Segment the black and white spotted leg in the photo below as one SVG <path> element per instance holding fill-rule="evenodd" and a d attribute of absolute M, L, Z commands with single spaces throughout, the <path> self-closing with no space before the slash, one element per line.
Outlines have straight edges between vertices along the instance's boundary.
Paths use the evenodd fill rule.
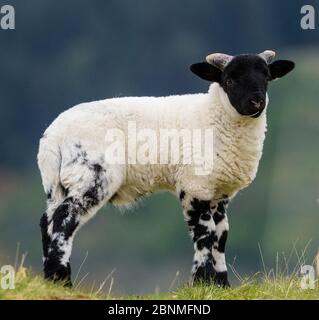
<path fill-rule="evenodd" d="M 228 287 L 229 286 L 227 270 L 225 255 L 225 247 L 228 233 L 229 229 L 229 225 L 227 216 L 226 211 L 228 204 L 228 199 L 220 200 L 217 205 L 213 206 L 211 209 L 213 213 L 213 217 L 215 224 L 215 233 L 214 242 L 212 250 L 213 259 L 214 263 L 214 268 L 216 272 L 215 281 L 217 284 Z"/>
<path fill-rule="evenodd" d="M 48 200 L 48 208 L 46 212 L 42 217 L 40 223 L 42 236 L 44 272 L 45 278 L 57 281 L 64 281 L 66 285 L 71 285 L 71 276 L 70 259 L 74 237 L 78 229 L 85 223 L 94 216 L 97 211 L 112 195 L 117 188 L 112 176 L 106 169 L 99 164 L 88 162 L 80 163 L 79 162 L 73 163 L 71 168 L 68 167 L 65 176 L 70 172 L 75 179 L 74 182 L 69 179 L 69 185 L 63 197 L 58 200 L 56 196 L 52 195 L 52 199 Z M 74 175 L 72 169 L 76 169 L 78 176 Z"/>
<path fill-rule="evenodd" d="M 191 236 L 193 240 L 195 253 L 194 256 L 192 272 L 192 282 L 214 283 L 220 286 L 229 286 L 227 278 L 227 271 L 225 263 L 224 254 L 222 255 L 220 251 L 224 251 L 223 249 L 225 245 L 225 234 L 223 228 L 226 228 L 226 217 L 224 214 L 222 219 L 218 220 L 220 213 L 221 212 L 216 209 L 221 206 L 215 206 L 211 207 L 212 202 L 208 200 L 202 200 L 190 196 L 181 191 L 180 194 L 180 199 L 182 203 L 184 216 L 189 228 Z M 216 246 L 220 244 L 220 248 Z"/>
<path fill-rule="evenodd" d="M 214 281 L 215 277 L 214 263 L 213 258 L 212 251 L 215 235 L 215 223 L 210 208 L 210 201 L 197 199 L 191 196 L 182 191 L 181 191 L 179 196 L 182 203 L 184 218 L 188 225 L 191 237 L 194 243 L 194 251 L 195 249 L 192 271 L 192 282 L 201 282 L 210 283 Z"/>
<path fill-rule="evenodd" d="M 41 227 L 46 225 L 47 233 L 43 227 L 42 230 L 44 261 L 44 270 L 45 278 L 57 281 L 65 281 L 66 285 L 71 285 L 71 278 L 70 257 L 72 249 L 72 245 L 75 233 L 89 213 L 88 210 L 89 208 L 85 206 L 85 199 L 70 197 L 63 201 L 63 202 L 54 212 L 50 220 L 49 220 L 47 216 L 42 217 L 41 223 Z"/>

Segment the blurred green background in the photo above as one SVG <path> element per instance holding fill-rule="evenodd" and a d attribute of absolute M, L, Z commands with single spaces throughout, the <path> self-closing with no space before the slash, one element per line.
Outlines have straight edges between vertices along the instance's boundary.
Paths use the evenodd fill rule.
<path fill-rule="evenodd" d="M 36 162 L 38 141 L 43 131 L 60 112 L 78 103 L 115 96 L 146 95 L 163 95 L 202 92 L 207 90 L 209 84 L 190 74 L 189 65 L 202 60 L 210 52 L 221 52 L 234 54 L 272 49 L 278 52 L 278 58 L 295 60 L 297 66 L 295 71 L 280 81 L 271 84 L 269 89 L 268 130 L 263 156 L 255 182 L 247 189 L 240 192 L 229 208 L 231 230 L 227 247 L 228 261 L 243 275 L 251 275 L 263 268 L 258 247 L 260 242 L 266 264 L 273 266 L 277 252 L 289 254 L 294 244 L 302 250 L 311 239 L 308 251 L 310 263 L 318 249 L 319 146 L 319 102 L 319 16 L 316 22 L 316 30 L 305 31 L 300 28 L 300 7 L 305 4 L 313 4 L 319 13 L 318 1 L 236 0 L 165 1 L 155 0 L 116 0 L 111 1 L 85 0 L 54 1 L 44 0 L 10 1 L 0 4 L 13 4 L 16 10 L 16 31 L 0 31 L 0 223 L 0 265 L 14 262 L 17 244 L 20 243 L 20 252 L 28 252 L 26 265 L 41 273 L 41 244 L 38 224 L 45 207 L 45 199 Z M 170 194 L 157 194 L 143 201 L 133 211 L 121 213 L 118 209 L 107 207 L 79 232 L 75 240 L 72 263 L 75 276 L 87 252 L 89 253 L 78 278 L 89 284 L 101 282 L 113 269 L 113 292 L 142 294 L 156 290 L 165 291 L 188 280 L 193 251 L 178 201 Z M 177 282 L 172 283 L 178 270 Z M 232 273 L 231 280 L 237 281 Z"/>

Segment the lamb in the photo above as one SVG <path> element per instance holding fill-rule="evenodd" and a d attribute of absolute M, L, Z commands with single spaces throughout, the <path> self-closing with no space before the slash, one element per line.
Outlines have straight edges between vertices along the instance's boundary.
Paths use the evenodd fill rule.
<path fill-rule="evenodd" d="M 44 189 L 47 195 L 47 209 L 40 222 L 42 236 L 44 272 L 45 278 L 56 281 L 63 281 L 65 285 L 72 285 L 70 261 L 73 239 L 78 229 L 94 216 L 98 210 L 108 202 L 117 205 L 127 205 L 149 193 L 164 190 L 175 193 L 181 202 L 184 218 L 187 223 L 193 241 L 195 250 L 192 270 L 192 282 L 212 283 L 221 286 L 229 286 L 225 256 L 225 248 L 229 227 L 226 211 L 229 202 L 238 191 L 246 187 L 254 180 L 262 153 L 266 129 L 266 109 L 268 104 L 267 85 L 269 81 L 283 77 L 294 68 L 294 63 L 287 60 L 280 60 L 273 62 L 275 52 L 268 50 L 260 54 L 245 54 L 234 56 L 218 53 L 207 55 L 206 61 L 191 65 L 191 71 L 201 78 L 211 83 L 208 93 L 169 96 L 165 97 L 130 97 L 116 98 L 80 104 L 60 114 L 47 129 L 40 141 L 38 160 Z M 140 129 L 150 128 L 158 136 L 161 129 L 213 129 L 213 168 L 207 173 L 196 174 L 194 162 L 184 163 L 181 154 L 176 157 L 180 160 L 175 163 L 141 163 L 134 162 L 116 163 L 110 161 L 110 143 L 106 137 L 110 130 L 119 130 L 125 134 L 121 137 L 125 140 L 129 139 L 127 126 L 129 122 L 135 123 L 136 127 Z M 158 148 L 155 154 L 161 156 L 164 152 L 163 148 Z M 185 147 L 191 150 L 190 156 L 194 155 L 193 149 L 183 141 Z"/>

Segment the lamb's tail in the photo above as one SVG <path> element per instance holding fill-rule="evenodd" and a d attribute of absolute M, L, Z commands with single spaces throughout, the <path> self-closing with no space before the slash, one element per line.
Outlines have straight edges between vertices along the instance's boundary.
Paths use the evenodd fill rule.
<path fill-rule="evenodd" d="M 38 156 L 37 155 L 39 169 L 40 169 L 43 187 L 46 194 L 49 200 L 56 202 L 63 200 L 63 188 L 60 182 L 60 169 L 62 160 L 58 140 L 48 135 L 44 135 L 40 140 Z"/>

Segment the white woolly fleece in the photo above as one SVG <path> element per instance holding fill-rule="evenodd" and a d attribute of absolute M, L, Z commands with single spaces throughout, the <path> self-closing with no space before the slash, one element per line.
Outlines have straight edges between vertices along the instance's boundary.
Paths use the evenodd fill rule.
<path fill-rule="evenodd" d="M 240 115 L 231 105 L 227 96 L 219 84 L 213 83 L 206 94 L 175 95 L 164 97 L 131 97 L 115 98 L 80 104 L 60 114 L 54 122 L 49 126 L 40 142 L 38 161 L 45 191 L 53 193 L 53 201 L 59 202 L 62 196 L 60 188 L 61 183 L 73 196 L 80 195 L 92 182 L 92 172 L 79 164 L 69 165 L 77 151 L 75 145 L 80 145 L 90 162 L 103 164 L 106 147 L 105 137 L 108 129 L 117 128 L 127 132 L 128 121 L 135 121 L 138 129 L 153 128 L 158 134 L 160 129 L 169 128 L 180 129 L 197 129 L 214 128 L 214 165 L 211 174 L 202 176 L 194 175 L 194 166 L 181 164 L 169 165 L 152 164 L 144 165 L 105 165 L 108 179 L 108 199 L 112 198 L 113 202 L 119 204 L 129 203 L 144 194 L 158 190 L 178 191 L 182 190 L 197 198 L 205 200 L 219 199 L 227 195 L 231 198 L 241 189 L 249 185 L 256 176 L 259 161 L 261 157 L 266 128 L 266 109 L 257 119 Z"/>

